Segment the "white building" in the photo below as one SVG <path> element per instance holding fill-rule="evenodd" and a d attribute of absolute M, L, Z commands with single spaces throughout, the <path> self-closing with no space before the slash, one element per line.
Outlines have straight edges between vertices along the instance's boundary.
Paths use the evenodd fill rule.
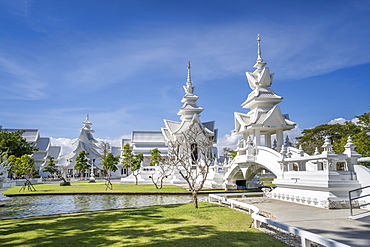
<path fill-rule="evenodd" d="M 296 124 L 289 120 L 289 116 L 286 114 L 282 114 L 280 108 L 280 107 L 276 105 L 282 101 L 283 97 L 279 96 L 270 88 L 273 80 L 274 74 L 270 74 L 269 68 L 265 66 L 266 64 L 261 57 L 260 38 L 258 34 L 258 55 L 256 63 L 253 67 L 257 69 L 253 72 L 246 72 L 246 76 L 250 87 L 253 91 L 249 94 L 247 98 L 241 105 L 244 108 L 250 109 L 249 113 L 234 113 L 235 128 L 234 133 L 243 135 L 245 141 L 251 134 L 254 138 L 253 141 L 256 146 L 262 145 L 261 140 L 264 135 L 264 146 L 271 148 L 272 146 L 272 135 L 274 135 L 276 139 L 276 149 L 280 150 L 284 142 L 283 132 L 294 128 Z"/>
<path fill-rule="evenodd" d="M 79 176 L 86 177 L 90 177 L 91 172 L 91 168 L 88 170 L 86 170 L 84 174 L 80 174 L 80 171 L 75 169 L 76 162 L 76 158 L 82 150 L 89 154 L 86 157 L 91 167 L 94 167 L 94 174 L 100 177 L 101 171 L 101 165 L 102 160 L 99 153 L 97 144 L 98 142 L 93 136 L 94 131 L 91 126 L 92 124 L 89 119 L 89 115 L 87 113 L 85 121 L 82 122 L 83 126 L 80 130 L 79 138 L 73 143 L 74 148 L 71 152 L 61 157 L 58 165 L 61 168 L 66 169 L 66 175 L 70 177 L 75 177 Z"/>
<path fill-rule="evenodd" d="M 40 137 L 40 129 L 6 129 L 10 132 L 23 131 L 22 137 L 25 138 L 28 143 L 33 143 L 33 145 L 39 149 L 30 156 L 35 160 L 35 168 L 39 175 L 43 177 L 51 175 L 42 171 L 47 164 L 47 157 L 50 156 L 54 158 L 55 163 L 57 163 L 60 157 L 61 151 L 61 147 L 57 146 L 51 146 L 51 142 L 49 137 Z"/>
<path fill-rule="evenodd" d="M 150 182 L 150 176 L 156 173 L 156 168 L 151 166 L 150 167 L 151 150 L 157 148 L 161 151 L 161 155 L 166 155 L 168 151 L 166 144 L 169 141 L 173 141 L 178 140 L 195 125 L 200 127 L 203 131 L 203 133 L 213 139 L 215 144 L 217 141 L 217 129 L 215 129 L 215 121 L 201 123 L 200 118 L 200 113 L 204 110 L 196 104 L 199 97 L 194 94 L 194 88 L 192 85 L 190 69 L 191 69 L 190 60 L 187 67 L 188 71 L 186 86 L 183 86 L 185 93 L 181 101 L 183 105 L 177 113 L 180 117 L 181 122 L 168 120 L 164 120 L 165 127 L 160 130 L 162 131 L 133 131 L 131 139 L 123 139 L 122 144 L 130 143 L 133 147 L 133 151 L 136 155 L 140 153 L 144 154 L 144 160 L 139 177 L 139 182 Z M 165 181 L 175 183 L 186 183 L 178 174 L 174 174 Z M 121 183 L 129 183 L 134 182 L 134 178 L 131 176 L 121 179 Z M 213 153 L 217 154 L 217 149 L 215 146 Z"/>
<path fill-rule="evenodd" d="M 283 131 L 292 129 L 295 125 L 287 116 L 282 114 L 277 104 L 281 102 L 282 98 L 274 93 L 270 87 L 272 83 L 273 74 L 270 74 L 261 57 L 260 40 L 258 35 L 258 52 L 257 61 L 254 66 L 256 70 L 252 73 L 248 72 L 246 74 L 250 87 L 253 91 L 249 94 L 247 100 L 242 104 L 242 108 L 250 108 L 249 113 L 235 113 L 235 134 L 243 134 L 243 139 L 239 141 L 238 146 L 236 150 L 237 154 L 225 176 L 225 188 L 236 188 L 237 186 L 252 187 L 256 186 L 253 179 L 257 173 L 263 169 L 269 169 L 277 177 L 273 182 L 277 187 L 270 192 L 268 196 L 276 199 L 294 202 L 307 205 L 326 208 L 344 208 L 349 207 L 348 191 L 366 186 L 370 178 L 370 170 L 365 167 L 357 165 L 357 161 L 361 156 L 354 150 L 355 146 L 349 137 L 343 154 L 338 154 L 331 150 L 333 146 L 327 136 L 325 140 L 322 153 L 317 152 L 313 155 L 308 155 L 300 148 L 295 148 L 284 144 Z M 271 141 L 272 134 L 276 137 L 276 147 L 272 148 Z M 362 196 L 363 192 L 359 191 L 354 192 L 352 196 Z M 360 201 L 364 200 L 365 204 L 369 202 L 361 197 Z"/>

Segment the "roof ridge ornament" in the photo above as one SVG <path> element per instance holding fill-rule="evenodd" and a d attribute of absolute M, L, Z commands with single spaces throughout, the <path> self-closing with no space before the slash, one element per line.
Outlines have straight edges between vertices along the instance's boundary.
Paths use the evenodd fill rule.
<path fill-rule="evenodd" d="M 183 86 L 184 90 L 186 94 L 193 94 L 194 90 L 195 87 L 192 86 L 191 75 L 191 70 L 190 72 L 191 67 L 191 63 L 189 58 L 187 65 L 188 72 L 186 86 Z"/>
<path fill-rule="evenodd" d="M 260 35 L 259 33 L 257 37 L 258 47 L 258 56 L 257 61 L 259 62 L 263 62 L 263 58 L 262 60 L 261 55 L 260 41 L 261 41 Z"/>

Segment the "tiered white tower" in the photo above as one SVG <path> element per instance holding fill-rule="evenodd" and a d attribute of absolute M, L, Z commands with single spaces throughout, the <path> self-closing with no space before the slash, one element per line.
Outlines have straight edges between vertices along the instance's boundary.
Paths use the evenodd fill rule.
<path fill-rule="evenodd" d="M 217 134 L 217 129 L 214 128 L 215 124 L 214 121 L 202 123 L 200 120 L 200 114 L 204 109 L 200 107 L 196 103 L 199 97 L 194 94 L 194 87 L 192 86 L 191 75 L 190 71 L 191 67 L 190 60 L 187 66 L 188 72 L 187 81 L 185 86 L 183 86 L 185 93 L 181 101 L 183 105 L 178 112 L 177 115 L 180 115 L 181 122 L 177 122 L 168 120 L 164 120 L 165 126 L 162 130 L 163 135 L 166 141 L 174 141 L 181 137 L 183 134 L 188 132 L 190 127 L 197 123 L 204 131 L 204 134 L 211 137 L 214 137 L 214 141 L 216 142 Z"/>
<path fill-rule="evenodd" d="M 250 110 L 247 114 L 234 112 L 235 128 L 234 132 L 237 134 L 242 134 L 246 141 L 251 134 L 253 137 L 253 141 L 254 145 L 258 146 L 262 145 L 261 140 L 261 136 L 264 135 L 264 146 L 271 147 L 271 136 L 275 134 L 277 143 L 276 150 L 280 150 L 284 142 L 283 131 L 293 129 L 296 124 L 290 120 L 287 114 L 283 115 L 280 110 L 280 106 L 275 106 L 282 101 L 283 97 L 277 95 L 270 87 L 271 87 L 274 74 L 271 74 L 268 67 L 265 67 L 266 64 L 261 57 L 260 36 L 259 34 L 257 40 L 258 44 L 258 48 L 256 64 L 253 67 L 257 69 L 253 72 L 246 72 L 246 76 L 248 80 L 250 88 L 253 90 L 248 96 L 246 100 L 240 105 L 244 108 L 249 108 Z"/>
<path fill-rule="evenodd" d="M 181 142 L 184 135 L 189 134 L 193 128 L 199 128 L 205 136 L 213 139 L 214 143 L 218 142 L 217 141 L 217 129 L 215 129 L 215 123 L 214 121 L 202 123 L 200 120 L 200 114 L 204 109 L 200 107 L 196 103 L 199 97 L 194 94 L 194 88 L 192 84 L 191 75 L 190 71 L 191 67 L 190 61 L 188 61 L 187 69 L 188 69 L 187 81 L 185 86 L 183 86 L 185 93 L 181 101 L 183 105 L 178 112 L 177 115 L 180 115 L 181 122 L 177 122 L 168 120 L 164 120 L 165 128 L 161 129 L 166 143 L 171 142 Z M 175 184 L 182 183 L 186 183 L 184 179 L 180 175 L 177 171 L 172 174 L 172 179 L 170 182 Z M 218 148 L 214 147 L 213 153 L 217 154 L 217 149 Z"/>
<path fill-rule="evenodd" d="M 82 150 L 90 154 L 87 157 L 91 166 L 98 168 L 99 163 L 101 162 L 99 156 L 98 147 L 96 146 L 97 140 L 93 136 L 94 131 L 91 126 L 92 124 L 89 119 L 89 114 L 87 114 L 85 121 L 82 122 L 83 126 L 80 130 L 80 134 L 76 141 L 73 143 L 74 147 L 73 151 L 63 156 L 59 162 L 59 166 L 67 167 L 67 173 L 70 175 L 75 175 L 76 173 L 74 167 L 76 163 L 76 158 Z M 89 176 L 91 171 L 84 175 Z M 98 172 L 98 169 L 95 170 Z"/>

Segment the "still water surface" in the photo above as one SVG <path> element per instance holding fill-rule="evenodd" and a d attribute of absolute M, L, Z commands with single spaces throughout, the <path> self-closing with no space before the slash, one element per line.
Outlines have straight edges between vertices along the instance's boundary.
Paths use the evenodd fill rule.
<path fill-rule="evenodd" d="M 192 202 L 191 196 L 187 195 L 107 195 L 64 195 L 62 196 L 27 196 L 13 197 L 9 200 L 6 200 L 6 205 L 0 208 L 0 219 L 16 218 L 23 217 L 47 215 L 91 211 L 123 208 L 147 206 L 187 203 Z M 200 195 L 198 198 L 199 202 L 207 201 L 208 195 Z"/>

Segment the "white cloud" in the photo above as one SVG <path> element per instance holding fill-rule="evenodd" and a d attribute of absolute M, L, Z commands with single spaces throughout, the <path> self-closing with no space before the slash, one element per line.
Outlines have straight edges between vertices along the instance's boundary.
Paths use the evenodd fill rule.
<path fill-rule="evenodd" d="M 340 124 L 342 125 L 345 124 L 345 123 L 347 120 L 343 118 L 338 118 L 334 119 L 328 122 L 329 125 Z"/>
<path fill-rule="evenodd" d="M 24 63 L 19 59 L 12 59 L 0 57 L 0 67 L 2 71 L 1 75 L 2 85 L 4 86 L 0 86 L 0 94 L 1 98 L 6 99 L 24 99 L 29 100 L 42 99 L 46 97 L 44 90 L 46 86 L 42 79 L 42 74 L 35 71 L 26 64 L 28 63 Z"/>
<path fill-rule="evenodd" d="M 358 120 L 357 118 L 353 118 L 352 120 L 347 120 L 341 117 L 339 118 L 337 118 L 332 120 L 327 123 L 330 125 L 339 124 L 344 125 L 345 123 L 345 122 L 349 121 L 355 124 L 357 124 Z"/>
<path fill-rule="evenodd" d="M 108 142 L 111 146 L 112 147 L 121 147 L 122 143 L 122 139 L 129 139 L 132 137 L 129 135 L 124 135 L 120 137 L 115 139 L 106 139 L 96 138 L 96 140 L 98 140 L 100 142 L 105 141 L 103 142 Z"/>
<path fill-rule="evenodd" d="M 236 149 L 238 141 L 243 137 L 240 135 L 231 134 L 226 134 L 226 135 L 220 138 L 218 138 L 216 146 L 220 155 L 222 154 L 222 149 L 226 147 L 227 148 L 231 148 L 232 150 Z"/>
<path fill-rule="evenodd" d="M 55 138 L 51 137 L 50 139 L 51 141 L 51 145 L 54 146 L 60 146 L 62 148 L 61 153 L 61 155 L 64 155 L 72 151 L 73 151 L 73 142 L 74 142 L 78 139 L 59 138 Z"/>
<path fill-rule="evenodd" d="M 340 30 L 333 30 L 332 26 L 339 21 L 336 17 L 321 24 L 320 28 L 302 25 L 296 26 L 283 23 L 273 25 L 261 24 L 257 26 L 252 22 L 229 23 L 215 26 L 198 25 L 180 32 L 178 27 L 160 27 L 145 32 L 145 38 L 135 33 L 128 39 L 126 34 L 115 34 L 104 39 L 92 36 L 83 41 L 70 42 L 71 37 L 55 41 L 60 49 L 51 51 L 42 58 L 37 54 L 38 49 L 21 58 L 13 57 L 7 54 L 7 59 L 0 59 L 0 66 L 6 69 L 9 74 L 15 78 L 10 84 L 13 97 L 19 97 L 31 99 L 39 99 L 48 95 L 45 91 L 46 83 L 64 85 L 69 89 L 98 90 L 120 83 L 131 84 L 135 85 L 134 77 L 151 73 L 148 83 L 159 74 L 176 74 L 179 70 L 179 64 L 186 64 L 187 59 L 194 61 L 196 73 L 200 83 L 214 79 L 241 73 L 251 69 L 257 55 L 257 45 L 255 38 L 258 32 L 262 32 L 262 56 L 275 73 L 282 79 L 289 78 L 304 78 L 328 73 L 343 68 L 365 63 L 370 61 L 370 55 L 362 50 L 353 48 L 363 45 L 363 41 L 359 37 L 346 36 L 345 30 L 350 26 L 345 26 Z M 323 40 L 332 39 L 336 37 L 335 42 L 323 42 Z M 23 92 L 20 96 L 14 92 Z"/>
<path fill-rule="evenodd" d="M 287 135 L 288 136 L 290 143 L 291 141 L 294 145 L 296 142 L 296 137 L 298 137 L 302 135 L 302 133 L 301 129 L 300 129 L 298 124 L 297 124 L 294 129 L 284 132 L 285 139 Z"/>

